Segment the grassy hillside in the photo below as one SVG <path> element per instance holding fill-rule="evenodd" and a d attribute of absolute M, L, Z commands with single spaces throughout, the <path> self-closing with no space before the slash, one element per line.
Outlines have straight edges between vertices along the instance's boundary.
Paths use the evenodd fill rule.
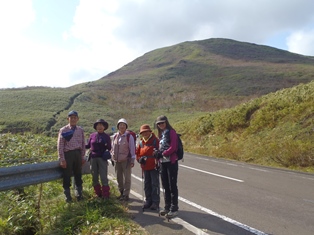
<path fill-rule="evenodd" d="M 263 165 L 281 167 L 305 171 L 314 172 L 314 92 L 314 81 L 307 84 L 302 84 L 295 87 L 278 91 L 247 102 L 230 109 L 225 109 L 205 115 L 197 119 L 193 119 L 179 123 L 176 126 L 178 132 L 182 133 L 185 147 L 187 151 L 258 164 Z"/>
<path fill-rule="evenodd" d="M 76 98 L 81 93 L 65 89 L 61 89 L 41 87 L 35 88 L 31 87 L 20 89 L 8 89 L 0 90 L 0 132 L 4 133 L 9 132 L 15 133 L 27 131 L 38 133 L 48 132 L 52 126 L 56 123 L 56 118 L 62 111 L 70 108 Z"/>
<path fill-rule="evenodd" d="M 147 123 L 152 125 L 156 117 L 162 114 L 166 114 L 173 123 L 185 120 L 192 117 L 196 118 L 206 113 L 232 107 L 260 96 L 276 91 L 312 81 L 314 77 L 314 58 L 295 54 L 269 47 L 226 39 L 210 39 L 201 41 L 185 42 L 172 46 L 155 50 L 147 53 L 112 73 L 94 82 L 89 82 L 62 89 L 58 88 L 32 87 L 21 89 L 8 89 L 0 90 L 0 133 L 28 131 L 55 136 L 60 127 L 66 124 L 66 116 L 69 110 L 75 109 L 79 112 L 80 118 L 79 124 L 84 127 L 87 133 L 92 132 L 92 123 L 99 118 L 105 118 L 109 123 L 110 128 L 115 127 L 118 119 L 122 117 L 127 119 L 131 129 L 138 130 L 141 124 Z"/>

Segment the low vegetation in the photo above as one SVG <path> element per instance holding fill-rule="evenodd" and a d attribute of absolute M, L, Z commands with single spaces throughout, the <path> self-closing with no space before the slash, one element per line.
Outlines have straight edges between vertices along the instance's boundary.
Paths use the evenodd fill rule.
<path fill-rule="evenodd" d="M 185 147 L 187 151 L 218 157 L 225 158 L 268 166 L 280 167 L 310 172 L 314 173 L 314 146 L 313 142 L 314 128 L 314 82 L 300 85 L 295 87 L 278 91 L 247 102 L 230 109 L 225 109 L 205 115 L 196 119 L 182 122 L 176 125 L 179 132 L 183 135 Z"/>
<path fill-rule="evenodd" d="M 91 175 L 83 175 L 84 187 L 83 196 L 86 199 L 80 202 L 66 203 L 64 198 L 61 179 L 56 181 L 31 186 L 20 189 L 0 192 L 0 234 L 12 235 L 50 234 L 83 234 L 147 234 L 138 224 L 133 222 L 126 204 L 121 204 L 114 196 L 119 194 L 116 186 L 111 181 L 110 186 L 112 195 L 110 199 L 105 201 L 94 197 L 91 179 Z M 0 167 L 6 167 L 16 165 L 27 164 L 38 162 L 53 161 L 57 160 L 56 143 L 56 139 L 42 135 L 37 135 L 29 133 L 23 134 L 6 134 L 1 136 L 0 141 Z"/>

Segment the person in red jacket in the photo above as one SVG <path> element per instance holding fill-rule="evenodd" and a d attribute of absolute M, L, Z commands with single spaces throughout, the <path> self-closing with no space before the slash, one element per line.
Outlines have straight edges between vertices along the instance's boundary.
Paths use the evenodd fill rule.
<path fill-rule="evenodd" d="M 141 164 L 142 172 L 144 176 L 145 205 L 143 205 L 143 209 L 149 208 L 152 210 L 156 210 L 159 208 L 160 198 L 159 174 L 159 170 L 157 166 L 159 160 L 154 157 L 154 149 L 159 149 L 159 140 L 152 131 L 148 124 L 141 125 L 140 131 L 141 139 L 137 148 L 136 153 L 136 157 L 137 161 Z"/>

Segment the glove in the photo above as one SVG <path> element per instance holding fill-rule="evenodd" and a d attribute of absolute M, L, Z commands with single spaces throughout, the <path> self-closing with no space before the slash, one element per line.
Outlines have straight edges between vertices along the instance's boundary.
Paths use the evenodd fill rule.
<path fill-rule="evenodd" d="M 159 150 L 155 149 L 154 150 L 154 156 L 156 159 L 160 159 L 164 157 L 163 156 L 161 152 Z"/>
<path fill-rule="evenodd" d="M 145 165 L 146 161 L 146 157 L 141 157 L 138 162 L 141 164 Z"/>

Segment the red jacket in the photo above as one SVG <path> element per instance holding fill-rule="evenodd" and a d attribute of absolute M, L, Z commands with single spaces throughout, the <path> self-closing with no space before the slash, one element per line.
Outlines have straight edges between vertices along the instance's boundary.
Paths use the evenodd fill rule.
<path fill-rule="evenodd" d="M 154 170 L 156 166 L 157 162 L 157 160 L 154 156 L 153 151 L 154 153 L 154 148 L 157 149 L 159 148 L 159 140 L 155 135 L 153 132 L 150 138 L 149 138 L 147 142 L 145 142 L 142 138 L 140 141 L 136 151 L 136 158 L 138 162 L 141 157 L 146 157 L 146 162 L 145 164 L 141 164 L 142 169 L 145 170 Z"/>

